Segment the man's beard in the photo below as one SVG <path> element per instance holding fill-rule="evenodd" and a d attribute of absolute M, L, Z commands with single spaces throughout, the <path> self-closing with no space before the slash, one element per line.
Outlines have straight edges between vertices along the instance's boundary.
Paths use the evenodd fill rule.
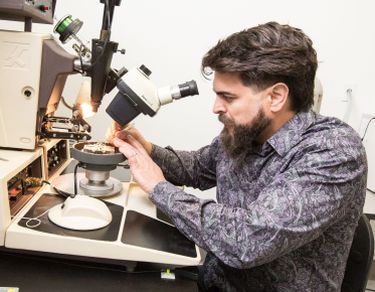
<path fill-rule="evenodd" d="M 223 115 L 219 115 L 219 119 L 225 126 L 220 135 L 221 140 L 225 150 L 229 157 L 235 159 L 239 158 L 242 159 L 246 157 L 252 150 L 255 144 L 256 140 L 259 136 L 271 123 L 271 119 L 266 116 L 262 107 L 258 112 L 256 116 L 253 121 L 248 124 L 242 125 L 236 125 L 233 120 L 229 119 Z M 228 129 L 232 129 L 232 134 L 230 133 Z"/>

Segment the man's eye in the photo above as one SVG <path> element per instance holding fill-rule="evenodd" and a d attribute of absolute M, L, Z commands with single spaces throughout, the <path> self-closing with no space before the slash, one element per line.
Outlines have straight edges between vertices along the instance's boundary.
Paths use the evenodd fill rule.
<path fill-rule="evenodd" d="M 224 100 L 225 99 L 227 101 L 231 101 L 235 98 L 233 96 L 224 95 L 222 96 Z"/>

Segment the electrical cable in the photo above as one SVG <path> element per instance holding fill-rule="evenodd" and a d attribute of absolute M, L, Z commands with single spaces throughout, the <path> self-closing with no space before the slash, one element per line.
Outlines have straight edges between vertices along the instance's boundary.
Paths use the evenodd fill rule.
<path fill-rule="evenodd" d="M 45 183 L 51 186 L 56 193 L 66 198 L 70 197 L 73 198 L 78 194 L 77 188 L 78 184 L 78 180 L 77 173 L 78 167 L 82 167 L 82 163 L 80 162 L 76 164 L 74 168 L 74 192 L 73 194 L 68 192 L 63 191 L 58 189 L 53 185 L 50 182 L 43 180 L 42 183 Z"/>
<path fill-rule="evenodd" d="M 78 182 L 77 173 L 78 167 L 82 167 L 83 164 L 80 162 L 79 162 L 75 165 L 74 172 L 74 195 L 71 197 L 75 197 L 76 196 L 78 191 L 77 190 Z"/>
<path fill-rule="evenodd" d="M 175 154 L 178 160 L 180 161 L 181 165 L 184 169 L 191 180 L 193 180 L 193 177 L 188 170 L 184 164 L 181 158 L 178 154 L 171 146 L 168 146 L 164 148 L 170 151 Z"/>
<path fill-rule="evenodd" d="M 73 110 L 73 106 L 71 106 L 68 104 L 63 96 L 61 96 L 61 100 L 62 102 L 68 109 Z"/>
<path fill-rule="evenodd" d="M 46 183 L 46 184 L 50 185 L 57 194 L 62 196 L 66 198 L 70 197 L 74 197 L 76 195 L 63 191 L 58 189 L 53 185 L 49 182 L 44 180 L 43 179 L 42 183 Z"/>
<path fill-rule="evenodd" d="M 46 214 L 47 212 L 48 214 L 49 209 L 47 209 L 41 214 L 35 217 L 29 218 L 31 217 L 24 217 L 20 218 L 23 219 L 27 220 L 25 224 L 26 226 L 27 227 L 32 229 L 37 227 L 40 226 L 41 222 L 40 218 Z M 33 222 L 35 223 L 32 223 Z"/>
<path fill-rule="evenodd" d="M 375 121 L 375 117 L 372 117 L 368 122 L 365 129 L 363 136 L 361 137 L 361 141 L 363 141 L 367 133 L 368 128 L 370 124 L 374 119 Z M 373 195 L 374 193 L 374 191 L 369 189 L 370 188 L 366 188 L 366 190 L 372 193 Z"/>
<path fill-rule="evenodd" d="M 40 219 L 38 219 L 42 217 L 50 210 L 48 209 L 42 213 L 37 216 L 33 217 L 29 217 L 23 216 L 21 217 L 13 216 L 12 219 L 17 218 L 24 219 L 22 220 L 27 220 L 25 224 L 26 226 L 27 227 L 32 229 L 38 227 L 42 223 Z M 49 182 L 44 180 L 40 180 L 40 186 L 41 186 L 46 183 L 49 184 L 50 184 Z M 23 180 L 22 183 L 24 183 Z"/>
<path fill-rule="evenodd" d="M 365 137 L 369 126 L 372 121 L 375 120 L 375 117 L 372 117 L 368 122 L 365 129 L 364 133 L 361 139 L 361 141 L 363 141 Z"/>
<path fill-rule="evenodd" d="M 70 197 L 73 198 L 77 195 L 77 177 L 76 175 L 78 167 L 81 166 L 81 163 L 77 163 L 74 170 L 74 194 L 69 193 L 58 189 L 54 186 L 48 181 L 44 180 L 41 180 L 41 185 L 46 184 L 50 185 L 57 194 L 62 196 L 66 198 Z M 49 210 L 48 208 L 46 211 L 35 217 L 19 217 L 22 219 L 27 220 L 25 224 L 27 228 L 35 228 L 39 226 L 40 226 L 41 222 L 40 218 L 46 214 Z M 12 217 L 12 219 L 14 218 L 16 217 Z"/>

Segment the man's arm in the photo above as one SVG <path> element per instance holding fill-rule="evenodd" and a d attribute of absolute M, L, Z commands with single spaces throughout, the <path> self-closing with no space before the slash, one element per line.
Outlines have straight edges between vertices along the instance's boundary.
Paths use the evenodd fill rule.
<path fill-rule="evenodd" d="M 186 193 L 167 182 L 162 182 L 157 185 L 150 194 L 150 198 L 160 209 L 171 217 L 176 227 L 199 246 L 212 252 L 225 263 L 236 268 L 247 268 L 260 265 L 273 260 L 317 238 L 329 227 L 343 217 L 350 210 L 360 211 L 364 201 L 367 168 L 365 155 L 363 151 L 352 151 L 348 148 L 328 151 L 324 155 L 319 151 L 313 151 L 303 154 L 299 160 L 285 172 L 273 178 L 273 182 L 261 191 L 257 200 L 244 208 L 236 207 L 229 207 L 212 201 L 202 200 Z M 345 156 L 338 152 L 346 150 Z"/>
<path fill-rule="evenodd" d="M 138 136 L 136 139 L 133 135 L 126 131 L 123 131 L 116 134 L 116 136 L 111 140 L 114 146 L 118 147 L 121 152 L 127 157 L 134 180 L 138 183 L 143 190 L 149 193 L 160 182 L 166 181 L 166 178 L 175 184 L 192 186 L 196 188 L 207 189 L 216 185 L 216 173 L 215 169 L 216 163 L 215 147 L 203 147 L 201 150 L 193 152 L 175 151 L 171 148 L 163 149 L 157 146 L 150 147 L 150 152 L 158 152 L 158 155 L 153 155 L 155 160 L 163 167 L 163 170 L 157 165 L 149 155 L 146 145 L 151 143 L 140 140 Z M 162 172 L 165 171 L 166 175 Z"/>
<path fill-rule="evenodd" d="M 216 169 L 217 145 L 218 141 L 216 138 L 211 145 L 203 147 L 196 151 L 178 151 L 169 146 L 164 148 L 154 145 L 151 157 L 154 161 L 154 162 L 160 166 L 166 179 L 170 182 L 176 185 L 182 185 L 201 189 L 202 191 L 210 188 L 216 186 Z"/>

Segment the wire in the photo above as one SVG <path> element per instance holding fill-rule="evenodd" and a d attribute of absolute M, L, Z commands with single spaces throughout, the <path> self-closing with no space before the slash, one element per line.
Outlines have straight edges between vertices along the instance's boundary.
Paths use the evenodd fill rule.
<path fill-rule="evenodd" d="M 184 169 L 191 180 L 193 180 L 193 177 L 188 170 L 182 160 L 178 153 L 170 146 L 168 146 L 164 148 L 167 149 L 174 153 L 179 161 L 180 161 L 181 165 Z"/>
<path fill-rule="evenodd" d="M 368 122 L 365 129 L 364 133 L 361 139 L 363 141 L 365 137 L 369 126 L 372 120 L 375 120 L 375 117 L 372 117 Z"/>
<path fill-rule="evenodd" d="M 73 106 L 71 106 L 68 104 L 63 96 L 61 96 L 61 100 L 64 105 L 68 108 L 72 110 L 73 110 Z"/>
<path fill-rule="evenodd" d="M 367 124 L 363 135 L 361 139 L 361 141 L 363 141 L 365 137 L 369 126 L 373 119 L 374 121 L 375 117 L 374 117 L 370 119 Z M 369 189 L 370 188 L 366 188 L 366 190 L 373 194 L 375 194 L 375 192 L 374 191 Z M 375 290 L 369 290 L 371 291 L 375 291 Z"/>
<path fill-rule="evenodd" d="M 41 214 L 35 217 L 29 218 L 31 217 L 23 217 L 20 219 L 27 219 L 26 224 L 25 222 L 26 227 L 30 228 L 32 229 L 37 227 L 40 226 L 41 222 L 41 220 L 39 218 L 43 216 L 47 213 L 48 213 L 49 209 L 48 209 Z M 32 222 L 34 222 L 35 221 L 34 225 Z"/>
<path fill-rule="evenodd" d="M 22 219 L 27 220 L 25 224 L 26 226 L 27 227 L 32 229 L 37 227 L 40 226 L 41 222 L 40 218 L 46 214 L 49 210 L 50 209 L 48 209 L 44 211 L 44 212 L 37 216 L 33 217 L 28 217 L 24 216 L 20 217 L 15 217 L 17 216 L 12 217 L 12 219 L 16 218 L 20 218 L 22 221 Z M 47 184 L 51 185 L 48 181 L 42 180 L 41 181 L 41 186 L 46 183 Z"/>
<path fill-rule="evenodd" d="M 83 164 L 80 162 L 76 164 L 74 170 L 74 195 L 70 197 L 74 197 L 76 196 L 78 191 L 77 190 L 78 183 L 77 178 L 77 170 L 79 166 L 80 168 Z"/>
<path fill-rule="evenodd" d="M 82 167 L 83 164 L 80 162 L 76 164 L 74 168 L 74 192 L 73 194 L 68 192 L 63 191 L 58 189 L 53 185 L 50 182 L 43 180 L 42 183 L 45 183 L 49 185 L 53 188 L 56 193 L 66 198 L 70 197 L 73 198 L 78 194 L 77 188 L 78 184 L 78 180 L 77 173 L 78 167 Z"/>
<path fill-rule="evenodd" d="M 49 182 L 45 180 L 41 180 L 41 185 L 46 184 L 50 185 L 57 194 L 62 196 L 66 198 L 70 197 L 73 198 L 77 195 L 77 177 L 76 175 L 78 167 L 81 166 L 81 163 L 77 163 L 74 170 L 74 194 L 69 193 L 58 189 Z M 48 208 L 46 211 L 45 211 L 41 214 L 35 217 L 27 217 L 23 216 L 23 217 L 17 217 L 22 219 L 27 220 L 25 224 L 26 226 L 27 227 L 32 229 L 37 227 L 40 226 L 41 222 L 40 218 L 46 214 L 49 210 Z M 17 218 L 16 216 L 11 219 L 16 218 Z"/>
<path fill-rule="evenodd" d="M 49 182 L 47 181 L 42 181 L 42 182 L 47 184 L 50 185 L 57 194 L 62 196 L 66 198 L 70 197 L 74 197 L 76 195 L 63 191 L 58 189 Z"/>

